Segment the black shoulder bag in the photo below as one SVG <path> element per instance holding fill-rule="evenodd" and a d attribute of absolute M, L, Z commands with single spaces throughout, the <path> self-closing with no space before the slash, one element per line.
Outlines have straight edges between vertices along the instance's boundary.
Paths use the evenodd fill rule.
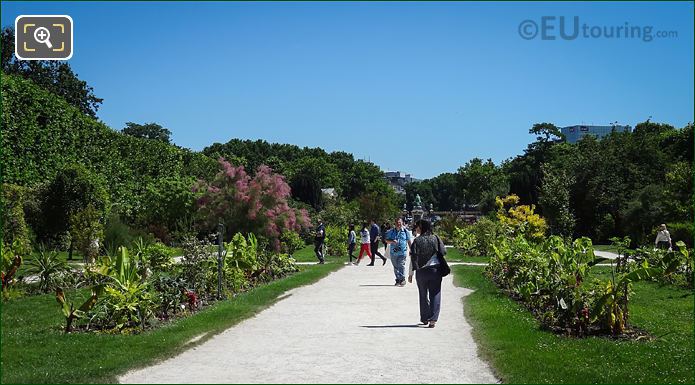
<path fill-rule="evenodd" d="M 441 249 L 441 242 L 440 238 L 436 235 L 437 243 L 437 257 L 438 255 L 440 265 L 439 268 L 441 276 L 444 277 L 450 274 L 451 270 L 447 262 L 444 257 L 444 254 Z"/>

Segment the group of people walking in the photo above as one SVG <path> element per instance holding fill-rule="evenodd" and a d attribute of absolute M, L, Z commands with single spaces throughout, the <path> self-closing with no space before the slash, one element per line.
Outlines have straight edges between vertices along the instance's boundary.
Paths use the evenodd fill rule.
<path fill-rule="evenodd" d="M 447 252 L 441 239 L 433 234 L 431 223 L 423 219 L 417 221 L 414 225 L 412 234 L 407 228 L 401 218 L 396 218 L 393 228 L 386 224 L 379 226 L 374 219 L 369 223 L 364 223 L 359 231 L 360 249 L 358 257 L 354 255 L 357 243 L 357 235 L 354 224 L 349 226 L 347 245 L 349 263 L 358 266 L 365 253 L 370 259 L 370 263 L 366 266 L 374 266 L 376 257 L 382 259 L 382 267 L 388 260 L 379 250 L 380 241 L 384 244 L 385 252 L 390 258 L 393 267 L 395 278 L 395 286 L 403 287 L 415 277 L 419 292 L 420 322 L 424 325 L 433 328 L 438 320 L 441 306 L 441 285 L 442 277 L 448 273 L 448 267 L 443 257 Z M 325 230 L 323 223 L 319 222 L 316 235 L 317 239 L 315 251 L 320 264 L 325 262 L 322 247 Z M 408 267 L 408 274 L 406 279 L 406 261 L 410 254 L 410 263 Z"/>

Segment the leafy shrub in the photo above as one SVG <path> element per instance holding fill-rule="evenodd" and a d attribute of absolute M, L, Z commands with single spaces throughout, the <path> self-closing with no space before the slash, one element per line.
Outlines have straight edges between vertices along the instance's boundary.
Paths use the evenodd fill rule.
<path fill-rule="evenodd" d="M 535 213 L 535 205 L 518 205 L 520 198 L 513 194 L 503 198 L 496 197 L 496 204 L 498 209 L 497 216 L 501 224 L 509 228 L 512 234 L 521 234 L 530 239 L 539 240 L 543 238 L 547 230 L 547 225 L 545 220 L 539 215 Z"/>
<path fill-rule="evenodd" d="M 2 271 L 1 275 L 2 283 L 3 300 L 15 298 L 21 294 L 16 287 L 17 282 L 14 277 L 23 261 L 23 257 L 26 256 L 26 249 L 19 240 L 15 240 L 14 244 L 10 246 L 6 246 L 0 241 L 0 252 L 2 259 Z"/>
<path fill-rule="evenodd" d="M 289 208 L 288 201 L 290 194 L 290 189 L 282 176 L 274 173 L 266 166 L 260 166 L 253 177 L 247 174 L 243 166 L 235 167 L 220 157 L 219 162 L 222 169 L 211 183 L 199 182 L 194 189 L 203 195 L 198 199 L 198 214 L 207 231 L 215 228 L 221 219 L 225 224 L 227 231 L 225 239 L 229 239 L 234 231 L 256 234 L 267 239 L 274 250 L 278 251 L 280 247 L 280 237 L 283 231 L 290 230 L 298 231 L 304 226 L 308 226 L 309 220 L 305 211 Z"/>
<path fill-rule="evenodd" d="M 653 266 L 663 270 L 664 274 L 651 277 L 654 281 L 682 286 L 692 288 L 693 286 L 693 277 L 694 265 L 692 253 L 684 242 L 680 241 L 675 243 L 675 250 L 672 251 L 668 250 L 658 249 L 651 246 L 652 245 L 636 249 L 634 255 L 635 260 L 648 262 L 649 266 Z"/>
<path fill-rule="evenodd" d="M 476 243 L 477 244 L 475 235 L 472 230 L 471 226 L 466 226 L 462 228 L 454 228 L 453 234 L 451 238 L 455 247 L 461 250 L 465 255 L 470 256 L 477 255 Z"/>
<path fill-rule="evenodd" d="M 114 263 L 108 271 L 107 276 L 108 280 L 105 289 L 104 309 L 106 314 L 104 328 L 115 328 L 122 330 L 127 327 L 144 327 L 146 323 L 153 315 L 156 305 L 155 299 L 151 293 L 149 283 L 142 280 L 138 272 L 138 265 L 130 258 L 127 248 L 122 247 Z"/>
<path fill-rule="evenodd" d="M 24 205 L 26 189 L 20 186 L 8 184 L 2 184 L 2 242 L 6 245 L 14 245 L 18 252 L 28 255 L 31 251 L 31 245 L 29 237 L 29 232 L 26 224 L 24 212 Z"/>
<path fill-rule="evenodd" d="M 53 179 L 62 168 L 70 164 L 82 164 L 99 177 L 108 180 L 108 195 L 124 218 L 133 223 L 142 205 L 139 189 L 150 181 L 163 177 L 189 177 L 210 179 L 216 171 L 216 161 L 202 154 L 158 141 L 137 138 L 117 132 L 100 122 L 85 115 L 62 99 L 19 77 L 3 74 L 1 81 L 3 108 L 2 121 L 3 139 L 0 153 L 4 182 L 32 187 Z M 62 216 L 63 223 L 67 223 L 67 216 Z"/>
<path fill-rule="evenodd" d="M 505 234 L 503 226 L 498 222 L 486 217 L 482 217 L 471 226 L 471 230 L 475 237 L 476 243 L 475 249 L 477 254 L 483 256 L 491 256 L 494 252 L 493 246 L 497 240 Z"/>
<path fill-rule="evenodd" d="M 591 333 L 609 332 L 615 335 L 623 333 L 627 327 L 629 319 L 628 307 L 631 284 L 638 280 L 647 279 L 661 274 L 661 269 L 651 268 L 646 262 L 639 266 L 631 266 L 622 273 L 613 272 L 612 279 L 606 282 L 595 281 L 583 283 L 591 267 L 601 260 L 594 257 L 591 239 L 581 238 L 570 243 L 558 236 L 552 236 L 540 243 L 527 240 L 522 234 L 517 234 L 514 238 L 502 237 L 493 246 L 495 252 L 487 268 L 486 272 L 496 284 L 524 303 L 545 327 L 575 335 L 585 335 Z"/>
<path fill-rule="evenodd" d="M 217 267 L 217 263 L 215 258 L 211 252 L 213 244 L 207 239 L 199 240 L 195 238 L 187 238 L 182 243 L 183 253 L 183 257 L 181 261 L 182 277 L 188 289 L 200 296 L 212 293 L 216 286 L 212 286 L 208 277 L 208 272 L 213 269 L 216 271 Z"/>
<path fill-rule="evenodd" d="M 325 244 L 327 249 L 326 254 L 331 256 L 335 256 L 337 257 L 346 255 L 347 249 L 347 244 L 348 232 L 346 227 L 341 227 L 329 225 L 330 226 L 326 226 L 326 235 Z"/>
<path fill-rule="evenodd" d="M 181 277 L 177 273 L 159 272 L 152 277 L 152 285 L 159 299 L 159 307 L 157 311 L 157 315 L 162 318 L 169 318 L 170 313 L 176 313 L 179 309 L 180 305 L 185 301 L 186 287 L 185 283 Z"/>
<path fill-rule="evenodd" d="M 99 240 L 103 238 L 103 226 L 101 222 L 101 217 L 99 212 L 90 204 L 84 209 L 77 211 L 70 219 L 70 231 L 74 244 L 83 256 L 85 263 L 90 263 L 99 255 L 100 249 Z"/>
<path fill-rule="evenodd" d="M 189 177 L 169 176 L 157 179 L 148 183 L 142 198 L 143 209 L 138 212 L 139 216 L 138 221 L 142 227 L 147 227 L 164 243 L 171 241 L 171 234 L 175 231 L 180 220 L 192 217 L 195 212 L 195 195 L 192 191 L 192 187 L 195 182 L 195 178 Z"/>
<path fill-rule="evenodd" d="M 149 267 L 154 271 L 160 271 L 168 269 L 174 263 L 172 250 L 161 243 L 156 242 L 146 247 L 145 253 L 149 262 Z"/>
<path fill-rule="evenodd" d="M 40 246 L 37 254 L 29 263 L 28 274 L 39 276 L 39 290 L 44 293 L 47 293 L 54 290 L 62 281 L 63 276 L 71 270 L 65 261 L 59 258 L 57 250 L 47 250 L 43 245 Z"/>
<path fill-rule="evenodd" d="M 446 215 L 436 224 L 437 228 L 437 234 L 446 242 L 453 242 L 454 237 L 454 233 L 457 228 L 464 228 L 467 224 L 463 219 L 455 215 Z"/>
<path fill-rule="evenodd" d="M 90 236 L 79 228 L 80 225 L 87 225 L 91 231 L 95 221 L 101 220 L 107 212 L 109 207 L 109 197 L 104 187 L 102 179 L 79 164 L 72 164 L 60 170 L 44 189 L 42 193 L 41 212 L 44 219 L 42 229 L 39 235 L 40 240 L 52 240 L 61 233 L 69 231 L 74 238 L 78 231 L 83 235 Z M 80 221 L 74 230 L 71 222 L 78 213 Z"/>
<path fill-rule="evenodd" d="M 291 255 L 301 248 L 305 247 L 306 243 L 304 241 L 297 232 L 293 231 L 284 231 L 281 237 L 281 249 L 282 253 Z"/>

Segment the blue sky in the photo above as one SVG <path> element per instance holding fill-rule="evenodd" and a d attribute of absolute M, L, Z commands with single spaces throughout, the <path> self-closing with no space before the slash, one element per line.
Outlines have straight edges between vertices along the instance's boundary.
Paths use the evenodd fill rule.
<path fill-rule="evenodd" d="M 125 122 L 158 122 L 171 130 L 174 143 L 197 150 L 215 142 L 226 142 L 231 138 L 254 139 L 347 151 L 380 165 L 383 169 L 409 172 L 422 179 L 455 170 L 473 157 L 492 158 L 496 163 L 520 153 L 533 138 L 527 131 L 534 123 L 548 121 L 557 125 L 618 123 L 634 125 L 649 118 L 681 127 L 694 120 L 693 3 L 516 3 L 350 3 L 116 2 L 42 3 L 2 2 L 2 25 L 13 25 L 18 14 L 70 14 L 75 22 L 73 69 L 105 100 L 97 116 L 112 128 L 121 129 Z M 524 40 L 519 35 L 519 24 L 528 19 L 540 24 L 542 16 L 577 17 L 590 26 L 653 26 L 653 31 L 675 31 L 678 36 L 645 42 L 641 39 L 580 38 L 573 40 Z"/>

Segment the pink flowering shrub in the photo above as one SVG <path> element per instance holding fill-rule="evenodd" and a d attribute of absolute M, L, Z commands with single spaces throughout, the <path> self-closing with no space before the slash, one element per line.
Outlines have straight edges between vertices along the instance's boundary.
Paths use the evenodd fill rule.
<path fill-rule="evenodd" d="M 263 165 L 259 166 L 254 178 L 247 174 L 243 166 L 234 166 L 221 157 L 218 161 L 222 169 L 210 184 L 200 180 L 194 187 L 194 191 L 202 194 L 197 201 L 198 212 L 204 224 L 212 231 L 220 220 L 225 224 L 227 236 L 238 232 L 245 233 L 252 233 L 268 240 L 270 245 L 276 250 L 280 250 L 280 238 L 282 233 L 287 230 L 298 231 L 311 224 L 306 210 L 296 210 L 289 207 L 288 200 L 291 191 L 283 176 L 275 173 L 267 166 Z"/>

